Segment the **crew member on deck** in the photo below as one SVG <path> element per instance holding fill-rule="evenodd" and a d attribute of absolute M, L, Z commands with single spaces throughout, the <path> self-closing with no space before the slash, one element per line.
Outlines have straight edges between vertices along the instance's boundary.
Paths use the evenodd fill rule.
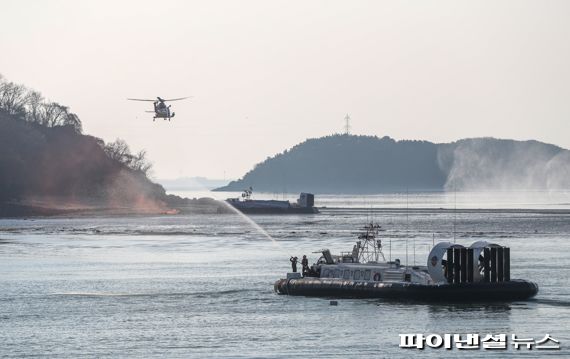
<path fill-rule="evenodd" d="M 301 262 L 302 266 L 302 275 L 305 276 L 309 273 L 308 259 L 307 258 L 304 254 Z"/>
<path fill-rule="evenodd" d="M 297 265 L 298 259 L 299 258 L 291 256 L 290 260 L 292 264 L 292 270 L 294 273 L 297 272 Z"/>

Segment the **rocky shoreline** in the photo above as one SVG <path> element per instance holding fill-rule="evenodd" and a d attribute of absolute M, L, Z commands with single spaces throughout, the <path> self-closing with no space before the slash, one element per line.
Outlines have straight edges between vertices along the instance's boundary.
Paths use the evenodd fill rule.
<path fill-rule="evenodd" d="M 74 204 L 43 201 L 15 201 L 0 203 L 0 218 L 50 217 L 57 216 L 71 216 L 75 217 L 82 216 L 102 216 L 119 215 L 123 216 L 138 215 L 166 215 L 189 214 L 214 214 L 233 213 L 224 203 L 211 198 L 189 199 L 170 195 L 166 197 L 166 202 L 156 206 L 110 206 L 100 203 L 90 202 L 72 203 Z"/>

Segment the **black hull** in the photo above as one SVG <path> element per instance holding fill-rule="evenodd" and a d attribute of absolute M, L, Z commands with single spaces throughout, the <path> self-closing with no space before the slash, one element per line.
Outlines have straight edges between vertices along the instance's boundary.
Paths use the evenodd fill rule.
<path fill-rule="evenodd" d="M 532 282 L 521 280 L 513 280 L 506 282 L 491 283 L 487 282 L 433 285 L 424 285 L 400 282 L 385 282 L 381 283 L 369 282 L 359 282 L 335 279 L 304 278 L 300 279 L 279 279 L 274 286 L 277 294 L 334 298 L 381 298 L 399 300 L 430 302 L 504 302 L 528 300 L 536 295 L 538 291 L 538 285 Z"/>
<path fill-rule="evenodd" d="M 314 214 L 319 213 L 318 209 L 314 207 L 303 207 L 297 208 L 293 207 L 289 208 L 269 208 L 265 207 L 255 208 L 246 208 L 235 206 L 233 207 L 245 214 Z"/>

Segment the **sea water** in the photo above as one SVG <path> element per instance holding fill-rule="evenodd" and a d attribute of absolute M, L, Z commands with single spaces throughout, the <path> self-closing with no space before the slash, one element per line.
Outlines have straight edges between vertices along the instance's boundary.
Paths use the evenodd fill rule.
<path fill-rule="evenodd" d="M 277 241 L 277 246 L 251 224 L 236 214 L 126 217 L 15 219 L 0 219 L 0 357 L 48 356 L 59 357 L 226 357 L 230 358 L 353 357 L 397 358 L 420 355 L 424 357 L 458 356 L 490 358 L 524 355 L 530 358 L 541 354 L 570 357 L 570 206 L 564 196 L 554 196 L 546 200 L 486 199 L 477 206 L 467 206 L 465 195 L 420 194 L 328 197 L 316 205 L 327 206 L 317 215 L 251 216 L 253 220 Z M 290 271 L 289 257 L 307 255 L 312 264 L 320 255 L 319 250 L 327 247 L 334 253 L 351 250 L 360 228 L 369 221 L 379 222 L 385 230 L 380 234 L 386 259 L 400 259 L 402 263 L 425 265 L 432 243 L 445 240 L 467 245 L 481 239 L 511 247 L 511 277 L 532 280 L 540 285 L 539 293 L 533 301 L 502 304 L 429 304 L 375 300 L 340 299 L 337 306 L 331 306 L 328 298 L 311 298 L 277 295 L 273 290 L 273 283 Z M 476 350 L 466 351 L 427 348 L 423 350 L 400 348 L 399 333 L 445 334 L 504 334 L 540 340 L 547 334 L 560 341 L 561 349 L 552 351 L 514 350 L 512 343 L 503 351 Z"/>

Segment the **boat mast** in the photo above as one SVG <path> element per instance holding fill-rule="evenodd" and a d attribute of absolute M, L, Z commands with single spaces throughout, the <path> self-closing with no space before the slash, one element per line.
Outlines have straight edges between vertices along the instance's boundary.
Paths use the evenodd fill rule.
<path fill-rule="evenodd" d="M 406 240 L 405 244 L 406 254 L 406 268 L 408 265 L 408 246 L 409 228 L 409 216 L 408 212 L 409 208 L 408 197 L 408 186 L 406 189 Z"/>
<path fill-rule="evenodd" d="M 456 193 L 456 186 L 454 182 L 454 216 L 453 229 L 453 233 L 454 245 L 456 242 L 456 230 L 457 212 Z"/>
<path fill-rule="evenodd" d="M 364 233 L 360 234 L 358 238 L 357 247 L 359 251 L 358 254 L 358 260 L 360 263 L 373 262 L 378 262 L 381 256 L 383 261 L 385 261 L 385 257 L 382 251 L 382 247 L 381 240 L 377 240 L 378 234 L 381 229 L 380 225 L 371 222 L 364 227 Z"/>

